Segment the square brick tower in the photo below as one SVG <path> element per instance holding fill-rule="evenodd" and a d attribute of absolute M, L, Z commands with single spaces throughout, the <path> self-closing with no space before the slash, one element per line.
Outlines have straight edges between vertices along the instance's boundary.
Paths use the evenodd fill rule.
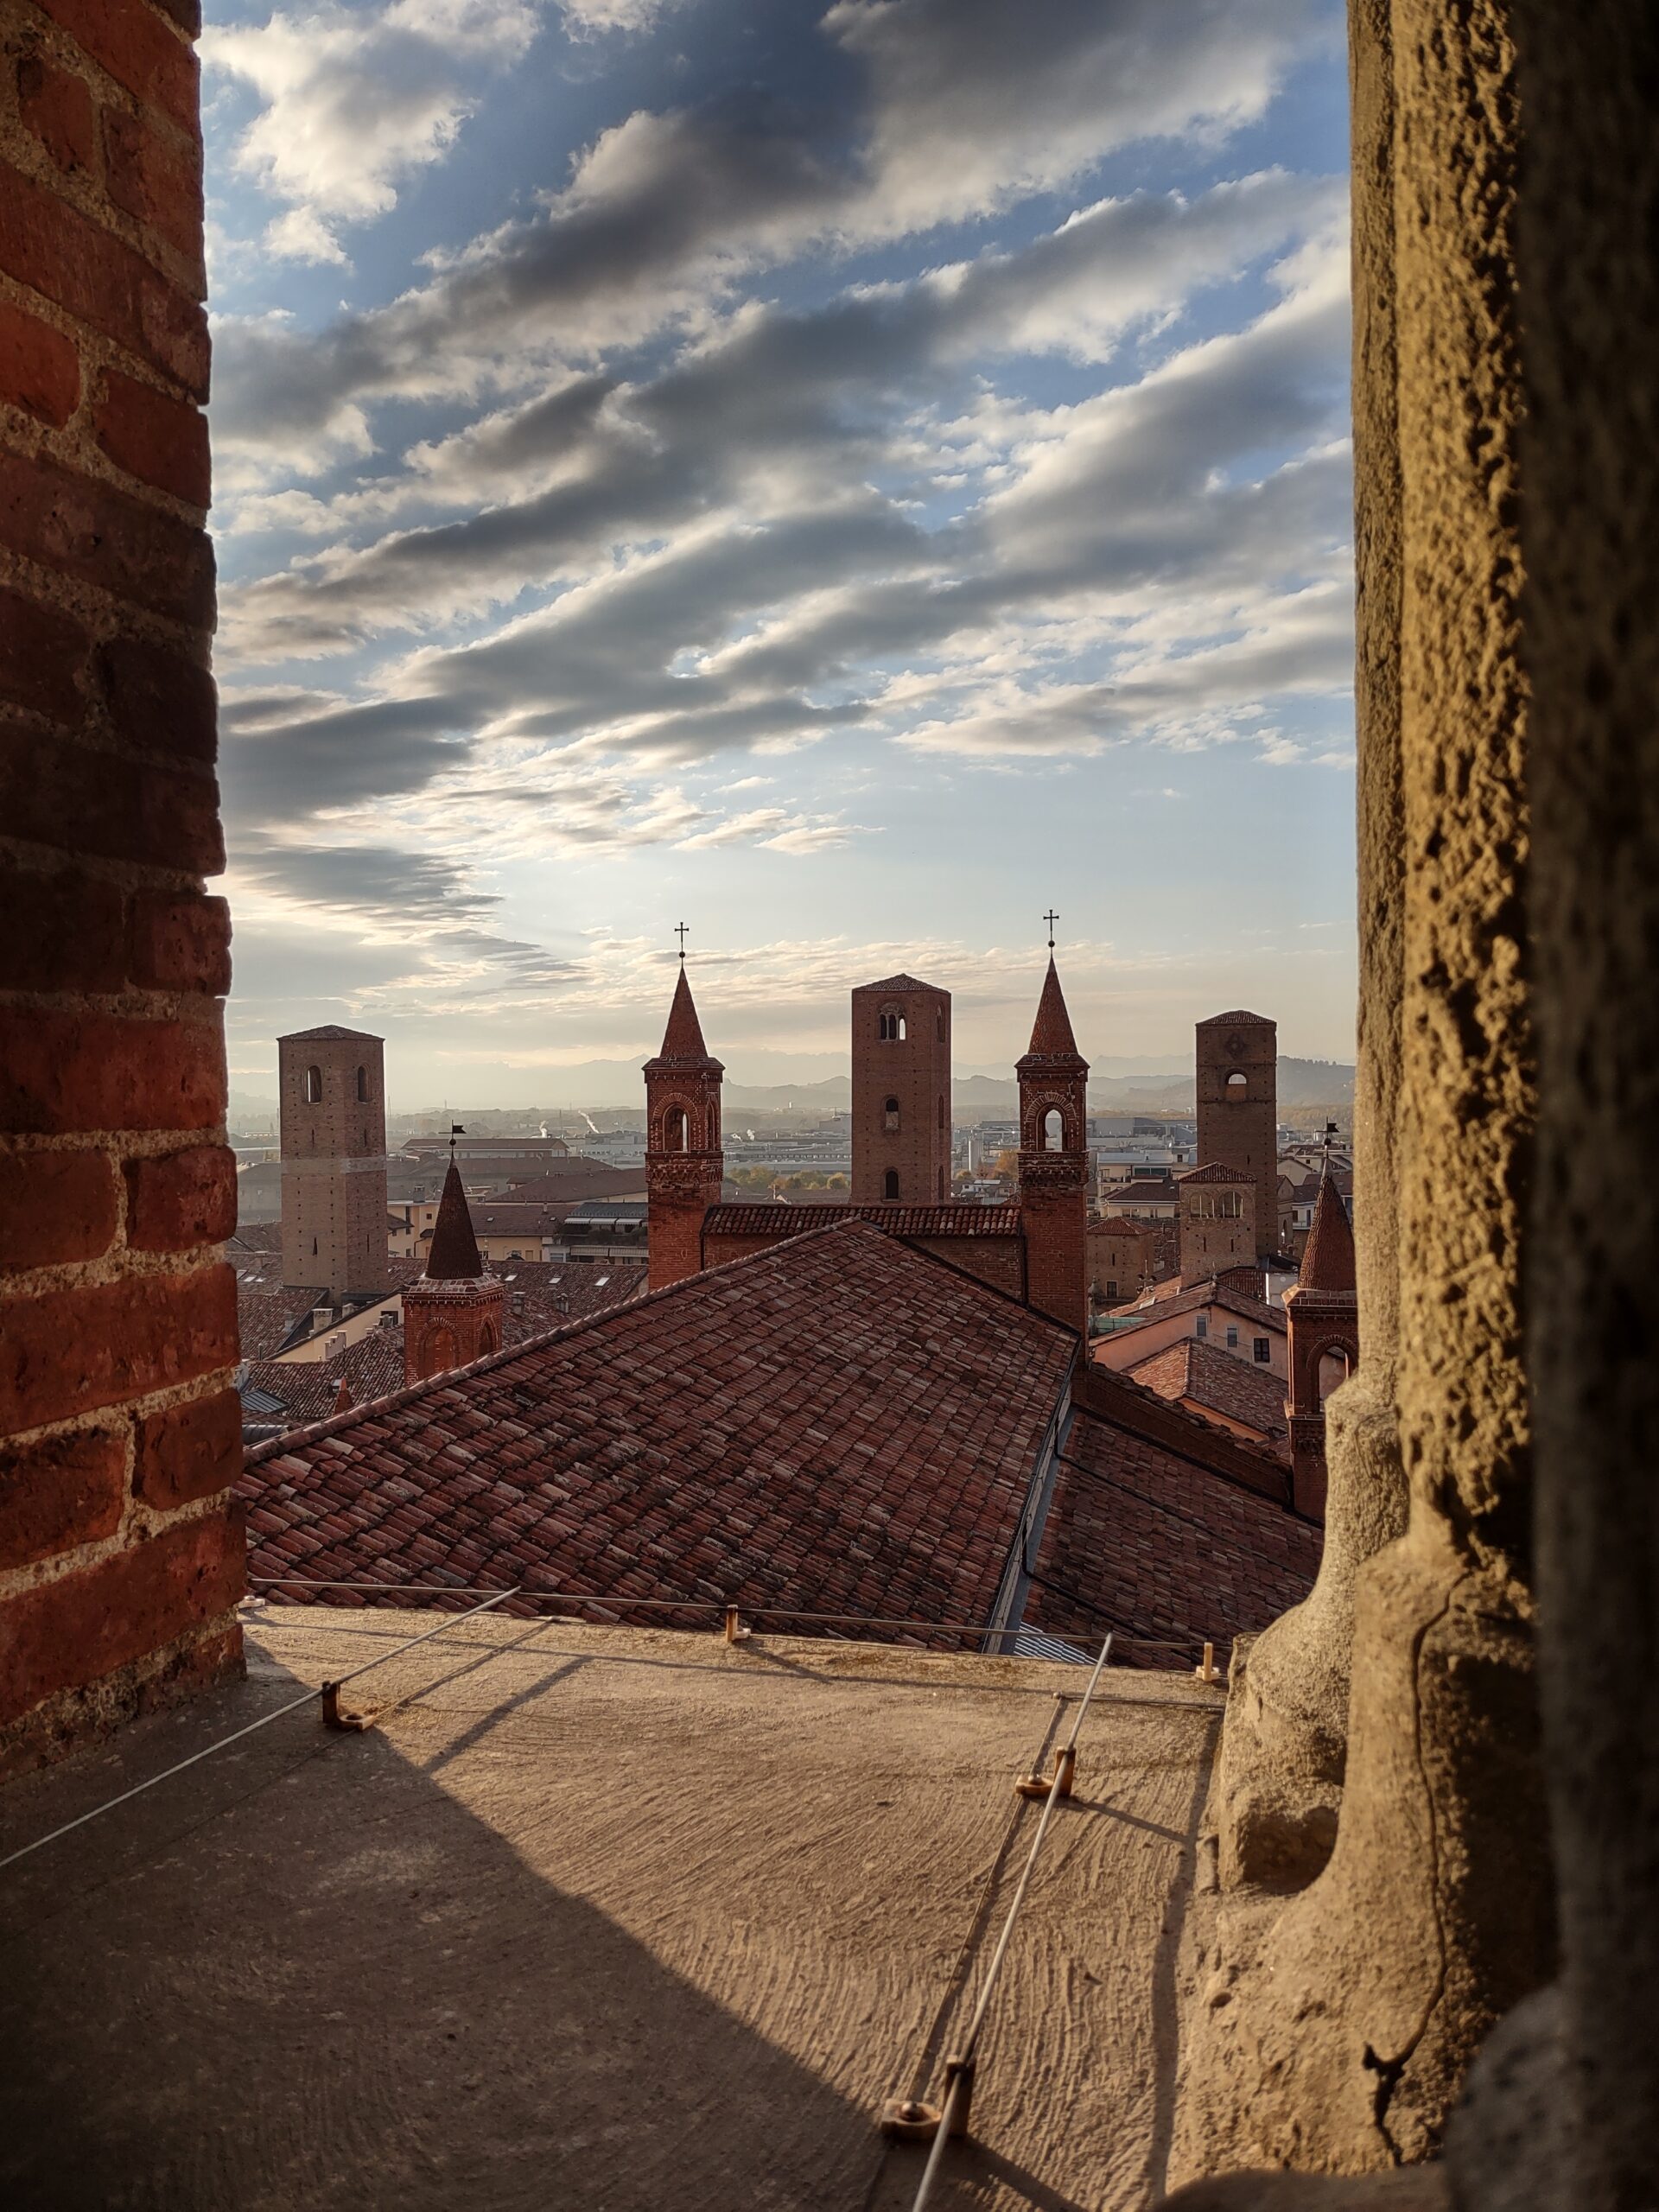
<path fill-rule="evenodd" d="M 950 1198 L 951 1157 L 950 994 L 901 974 L 854 989 L 851 995 L 852 1147 L 851 1199 L 855 1204 L 893 1202 L 923 1205 L 946 1202 Z"/>
<path fill-rule="evenodd" d="M 1260 1255 L 1274 1255 L 1279 1247 L 1276 1085 L 1277 1027 L 1272 1020 L 1245 1011 L 1233 1011 L 1202 1020 L 1196 1026 L 1196 1075 L 1198 1166 L 1223 1166 L 1249 1176 L 1255 1191 L 1254 1215 Z"/>
<path fill-rule="evenodd" d="M 387 1176 L 383 1039 L 330 1025 L 279 1038 L 279 1128 L 282 1159 L 282 1257 L 284 1284 L 326 1290 L 332 1301 L 385 1294 L 390 1287 L 386 1220 Z"/>
<path fill-rule="evenodd" d="M 642 1068 L 646 1093 L 649 1287 L 656 1290 L 701 1272 L 702 1226 L 707 1211 L 720 1202 L 723 1173 L 721 1112 L 723 1065 L 707 1051 L 683 959 L 660 1052 Z"/>
<path fill-rule="evenodd" d="M 1027 1294 L 1029 1305 L 1083 1333 L 1087 1330 L 1087 1212 L 1090 1172 L 1086 1131 L 1088 1062 L 1078 1053 L 1052 951 L 1028 1051 L 1016 1064 L 1020 1100 L 1020 1205 L 1026 1244 Z"/>

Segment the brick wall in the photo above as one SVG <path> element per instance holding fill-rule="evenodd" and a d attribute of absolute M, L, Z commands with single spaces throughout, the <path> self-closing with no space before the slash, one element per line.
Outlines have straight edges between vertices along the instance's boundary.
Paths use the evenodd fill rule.
<path fill-rule="evenodd" d="M 1276 1093 L 1277 1026 L 1264 1018 L 1246 1014 L 1240 1019 L 1219 1014 L 1195 1026 L 1195 1076 L 1198 1166 L 1224 1165 L 1249 1176 L 1255 1189 L 1254 1224 L 1264 1252 L 1276 1249 L 1279 1217 Z"/>
<path fill-rule="evenodd" d="M 208 644 L 214 607 L 204 401 L 207 381 L 194 0 L 12 0 L 0 15 L 0 1771 L 33 1762 L 129 1713 L 239 1667 L 243 1541 L 226 1487 L 239 1466 L 234 1284 L 216 1249 L 234 1220 L 234 1162 L 224 1143 L 225 1074 L 219 997 L 228 986 L 228 912 L 201 880 L 222 866 Z"/>
<path fill-rule="evenodd" d="M 321 1289 L 337 1302 L 349 1295 L 378 1294 L 389 1287 L 384 1040 L 364 1033 L 315 1031 L 279 1038 L 279 1130 L 282 1157 L 282 1268 L 286 1286 Z M 321 1096 L 314 1102 L 307 1096 L 307 1074 L 315 1069 Z"/>
<path fill-rule="evenodd" d="M 897 1199 L 906 1204 L 945 1203 L 950 1196 L 951 1001 L 950 993 L 912 981 L 899 987 L 889 983 L 859 987 L 851 993 L 851 1199 L 857 1204 L 889 1201 L 888 1173 L 897 1175 Z M 881 1035 L 883 1015 L 904 1021 L 904 1037 Z"/>

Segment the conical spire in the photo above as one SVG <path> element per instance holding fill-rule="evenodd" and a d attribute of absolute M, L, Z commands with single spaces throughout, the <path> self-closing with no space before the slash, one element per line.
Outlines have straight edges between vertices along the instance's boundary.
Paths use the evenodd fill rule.
<path fill-rule="evenodd" d="M 1027 1057 L 1077 1059 L 1080 1058 L 1053 957 L 1051 954 Z"/>
<path fill-rule="evenodd" d="M 1321 1178 L 1309 1235 L 1300 1269 L 1300 1287 L 1323 1293 L 1353 1295 L 1357 1289 L 1356 1259 L 1352 1232 L 1345 1206 L 1327 1169 Z"/>
<path fill-rule="evenodd" d="M 444 1184 L 425 1271 L 428 1281 L 467 1281 L 479 1279 L 485 1272 L 471 1221 L 468 1205 L 455 1161 L 452 1157 Z"/>
<path fill-rule="evenodd" d="M 683 963 L 679 971 L 663 1043 L 656 1061 L 648 1065 L 670 1063 L 678 1067 L 696 1066 L 717 1071 L 721 1065 L 708 1052 Z"/>

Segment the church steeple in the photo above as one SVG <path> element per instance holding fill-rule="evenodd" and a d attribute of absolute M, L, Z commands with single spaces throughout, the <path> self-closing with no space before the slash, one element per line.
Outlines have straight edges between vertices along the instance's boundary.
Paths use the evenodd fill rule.
<path fill-rule="evenodd" d="M 1088 1064 L 1078 1052 L 1054 960 L 1052 933 L 1049 958 L 1028 1051 L 1017 1064 L 1020 1116 L 1020 1194 L 1027 1252 L 1027 1294 L 1032 1305 L 1082 1332 L 1087 1329 L 1086 1236 L 1089 1169 L 1086 1130 Z M 1045 916 L 1051 930 L 1057 916 Z"/>
<path fill-rule="evenodd" d="M 1293 1500 L 1297 1510 L 1319 1521 L 1324 1519 L 1327 1478 L 1324 1382 L 1328 1379 L 1326 1363 L 1340 1358 L 1344 1372 L 1353 1372 L 1359 1357 L 1356 1265 L 1352 1232 L 1345 1206 L 1331 1173 L 1328 1137 L 1326 1153 L 1298 1284 L 1286 1295 L 1289 1383 L 1286 1408 L 1293 1458 Z"/>
<path fill-rule="evenodd" d="M 644 1066 L 647 1114 L 648 1260 L 650 1287 L 659 1288 L 702 1270 L 702 1226 L 708 1209 L 719 1203 L 723 1171 L 721 1124 L 721 1090 L 724 1066 L 707 1051 L 685 968 L 683 938 L 679 969 L 660 1052 Z"/>
<path fill-rule="evenodd" d="M 422 1380 L 492 1354 L 501 1347 L 505 1285 L 489 1271 L 479 1249 L 455 1157 L 455 1140 L 463 1131 L 457 1126 L 451 1133 L 451 1154 L 423 1274 L 405 1287 L 402 1296 L 406 1383 Z"/>

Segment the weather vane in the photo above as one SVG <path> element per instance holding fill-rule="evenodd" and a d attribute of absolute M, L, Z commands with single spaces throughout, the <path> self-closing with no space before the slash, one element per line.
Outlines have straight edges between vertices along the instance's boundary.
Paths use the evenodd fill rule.
<path fill-rule="evenodd" d="M 456 1141 L 461 1135 L 465 1133 L 463 1125 L 455 1124 L 451 1126 L 450 1141 L 450 1152 L 453 1163 L 456 1150 Z"/>
<path fill-rule="evenodd" d="M 688 925 L 683 923 L 675 926 L 675 931 L 680 941 L 678 957 L 683 965 L 685 959 L 685 938 L 689 932 Z"/>
<path fill-rule="evenodd" d="M 1048 928 L 1048 947 L 1052 953 L 1055 946 L 1054 925 L 1059 918 L 1058 913 L 1053 910 L 1049 910 L 1043 918 Z"/>

